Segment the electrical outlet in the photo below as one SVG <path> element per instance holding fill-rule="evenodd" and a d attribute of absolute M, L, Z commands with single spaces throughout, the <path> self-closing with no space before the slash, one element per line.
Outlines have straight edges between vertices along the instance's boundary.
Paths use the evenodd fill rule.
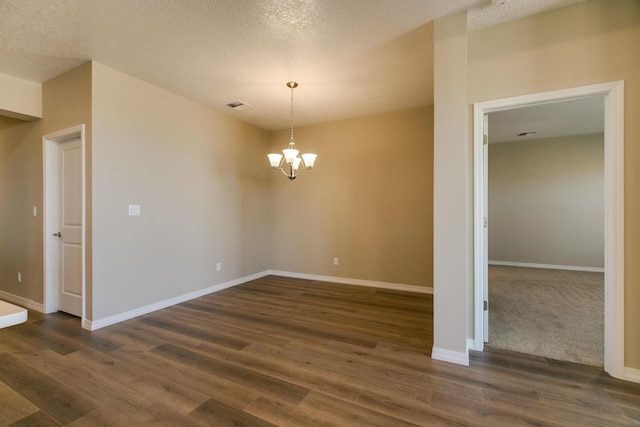
<path fill-rule="evenodd" d="M 22 276 L 21 272 L 17 272 L 17 281 L 19 284 L 22 283 Z"/>
<path fill-rule="evenodd" d="M 131 216 L 140 216 L 141 214 L 141 209 L 140 205 L 128 205 L 128 215 Z"/>
<path fill-rule="evenodd" d="M 339 261 L 338 257 L 335 257 L 334 256 L 333 261 L 334 266 L 335 266 L 339 265 Z"/>
<path fill-rule="evenodd" d="M 216 271 L 219 271 L 217 272 L 221 271 L 221 262 L 217 262 L 219 263 L 216 263 Z"/>

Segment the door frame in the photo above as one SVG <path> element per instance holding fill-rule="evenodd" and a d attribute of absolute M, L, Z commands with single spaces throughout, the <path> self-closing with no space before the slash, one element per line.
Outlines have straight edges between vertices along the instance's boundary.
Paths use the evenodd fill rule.
<path fill-rule="evenodd" d="M 484 115 L 493 112 L 528 106 L 596 96 L 604 96 L 604 173 L 605 195 L 604 199 L 605 219 L 604 228 L 605 232 L 604 337 L 604 370 L 614 377 L 624 379 L 625 375 L 624 362 L 624 81 L 615 81 L 605 83 L 489 101 L 474 103 L 473 131 L 474 149 L 474 337 L 470 343 L 470 348 L 480 351 L 484 348 L 483 307 L 486 271 L 489 267 L 485 264 L 483 223 L 485 206 L 489 203 L 483 196 L 484 175 L 483 146 L 484 124 Z"/>
<path fill-rule="evenodd" d="M 82 287 L 82 306 L 81 325 L 85 324 L 86 302 L 86 209 L 85 125 L 82 124 L 44 135 L 43 140 L 43 230 L 44 290 L 43 295 L 44 299 L 43 304 L 45 313 L 50 313 L 58 311 L 59 268 L 58 261 L 58 241 L 54 238 L 53 233 L 58 231 L 58 168 L 57 144 L 76 138 L 80 138 L 81 148 L 82 202 L 82 229 L 81 233 L 82 255 L 81 269 Z"/>

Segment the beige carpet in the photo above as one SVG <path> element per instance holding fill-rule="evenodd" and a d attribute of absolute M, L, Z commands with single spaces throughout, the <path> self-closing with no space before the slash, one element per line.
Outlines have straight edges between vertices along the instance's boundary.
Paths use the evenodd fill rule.
<path fill-rule="evenodd" d="M 578 363 L 603 367 L 604 329 L 604 273 L 597 273 L 498 266 L 490 265 L 489 270 L 489 347 L 510 350 Z"/>

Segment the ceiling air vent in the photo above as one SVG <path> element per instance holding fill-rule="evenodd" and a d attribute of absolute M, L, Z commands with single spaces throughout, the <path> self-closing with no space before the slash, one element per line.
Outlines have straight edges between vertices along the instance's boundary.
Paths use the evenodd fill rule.
<path fill-rule="evenodd" d="M 537 132 L 535 131 L 523 131 L 518 133 L 517 136 L 522 137 L 523 137 L 535 134 Z"/>
<path fill-rule="evenodd" d="M 232 102 L 226 105 L 229 107 L 234 110 L 239 110 L 237 111 L 253 108 L 252 106 L 242 101 L 238 100 L 239 101 Z"/>

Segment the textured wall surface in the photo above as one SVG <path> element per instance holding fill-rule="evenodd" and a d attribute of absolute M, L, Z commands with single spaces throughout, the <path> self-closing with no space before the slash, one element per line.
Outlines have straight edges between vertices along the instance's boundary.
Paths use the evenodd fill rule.
<path fill-rule="evenodd" d="M 596 134 L 571 137 L 509 142 L 489 145 L 489 261 L 495 261 L 569 266 L 604 268 L 604 134 Z"/>

